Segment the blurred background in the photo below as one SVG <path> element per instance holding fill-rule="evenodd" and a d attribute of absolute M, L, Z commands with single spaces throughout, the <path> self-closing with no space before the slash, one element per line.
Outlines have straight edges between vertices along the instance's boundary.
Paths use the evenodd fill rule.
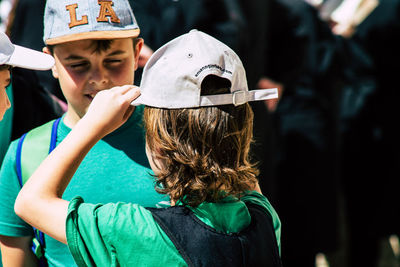
<path fill-rule="evenodd" d="M 400 0 L 138 0 L 129 0 L 141 30 L 145 45 L 140 56 L 140 68 L 135 76 L 135 84 L 139 85 L 142 68 L 154 51 L 168 41 L 195 28 L 213 36 L 230 46 L 241 58 L 246 69 L 249 89 L 266 88 L 279 88 L 280 99 L 251 104 L 255 114 L 253 156 L 260 169 L 260 183 L 263 193 L 268 197 L 280 216 L 282 224 L 282 259 L 284 266 L 353 267 L 399 266 L 400 207 L 398 203 L 400 146 L 397 104 L 400 92 L 397 77 L 400 54 Z M 0 123 L 0 163 L 10 142 L 28 130 L 62 114 L 66 109 L 65 100 L 56 81 L 49 72 L 24 71 L 13 69 L 13 87 L 7 91 L 14 104 Z M 39 50 L 43 47 L 43 13 L 45 0 L 0 0 L 0 29 L 9 35 L 13 43 Z M 27 106 L 32 111 L 26 116 Z"/>

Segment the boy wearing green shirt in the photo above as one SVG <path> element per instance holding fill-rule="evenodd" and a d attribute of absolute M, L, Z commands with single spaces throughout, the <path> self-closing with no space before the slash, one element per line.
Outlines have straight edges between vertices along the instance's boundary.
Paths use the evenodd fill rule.
<path fill-rule="evenodd" d="M 54 142 L 57 146 L 76 125 L 85 114 L 95 95 L 104 90 L 123 85 L 133 86 L 134 72 L 137 67 L 139 53 L 144 41 L 138 37 L 139 29 L 132 11 L 127 0 L 102 1 L 98 0 L 47 0 L 44 18 L 44 40 L 47 46 L 44 51 L 54 56 L 55 64 L 52 70 L 54 77 L 58 79 L 62 90 L 68 102 L 68 111 L 54 124 Z M 137 106 L 125 125 L 96 144 L 76 172 L 73 179 L 63 195 L 63 198 L 69 200 L 78 194 L 83 196 L 90 203 L 122 201 L 136 203 L 149 207 L 154 207 L 167 199 L 154 191 L 154 183 L 145 153 L 144 133 L 142 127 L 143 106 Z M 31 248 L 33 231 L 31 227 L 19 218 L 14 212 L 14 202 L 21 188 L 18 178 L 18 144 L 21 139 L 11 144 L 5 157 L 0 174 L 0 243 L 4 266 L 14 266 L 36 264 Z M 74 266 L 75 264 L 67 246 L 46 235 L 44 239 L 46 261 L 49 266 Z M 32 163 L 39 155 L 33 150 L 28 151 L 24 154 L 28 139 L 22 145 L 22 159 Z M 26 169 L 22 163 L 22 173 Z M 45 132 L 46 137 L 53 134 Z M 27 139 L 31 134 L 34 130 L 27 134 Z"/>
<path fill-rule="evenodd" d="M 249 152 L 252 135 L 253 114 L 248 101 L 277 98 L 277 88 L 248 91 L 244 68 L 239 58 L 230 48 L 207 34 L 194 30 L 171 41 L 156 51 L 145 66 L 140 90 L 128 86 L 116 87 L 100 92 L 94 99 L 87 112 L 70 133 L 39 167 L 18 195 L 15 206 L 15 212 L 30 224 L 69 246 L 78 266 L 281 266 L 279 253 L 280 221 L 275 211 L 259 189 L 257 178 L 258 171 L 249 160 Z M 126 121 L 135 105 L 145 104 L 144 121 L 146 132 L 146 152 L 157 185 L 156 190 L 170 197 L 172 207 L 159 209 L 146 208 L 134 203 L 89 204 L 84 202 L 80 196 L 68 201 L 60 198 L 81 163 L 99 140 L 111 133 Z"/>

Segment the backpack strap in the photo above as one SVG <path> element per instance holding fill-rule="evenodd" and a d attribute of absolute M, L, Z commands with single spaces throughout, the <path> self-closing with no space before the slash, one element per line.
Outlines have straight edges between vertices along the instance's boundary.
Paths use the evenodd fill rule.
<path fill-rule="evenodd" d="M 61 119 L 60 117 L 59 119 L 51 121 L 24 134 L 20 139 L 17 146 L 16 157 L 16 169 L 19 182 L 22 187 L 40 164 L 56 146 L 58 125 Z M 34 235 L 32 242 L 32 250 L 39 260 L 39 266 L 48 266 L 44 256 L 45 241 L 43 232 L 40 231 L 33 227 Z"/>
<path fill-rule="evenodd" d="M 41 126 L 36 128 L 25 134 L 21 137 L 18 143 L 16 155 L 16 166 L 17 174 L 21 187 L 22 187 L 29 178 L 40 164 L 55 147 L 56 146 L 57 130 L 61 117 L 59 119 L 51 121 Z"/>

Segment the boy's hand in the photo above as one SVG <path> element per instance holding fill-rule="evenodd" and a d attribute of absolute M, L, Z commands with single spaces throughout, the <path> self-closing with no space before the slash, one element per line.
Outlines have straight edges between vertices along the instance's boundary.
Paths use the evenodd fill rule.
<path fill-rule="evenodd" d="M 101 138 L 120 127 L 123 123 L 124 124 L 134 111 L 135 107 L 129 104 L 140 95 L 140 91 L 138 87 L 131 85 L 125 85 L 118 87 L 114 87 L 110 89 L 101 91 L 97 94 L 90 105 L 88 110 L 84 117 L 81 120 L 81 124 L 87 125 L 87 128 Z"/>

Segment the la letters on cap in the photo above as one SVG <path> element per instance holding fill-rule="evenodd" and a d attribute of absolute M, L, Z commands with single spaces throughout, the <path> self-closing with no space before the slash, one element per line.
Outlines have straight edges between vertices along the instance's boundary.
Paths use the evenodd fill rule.
<path fill-rule="evenodd" d="M 100 6 L 99 14 L 97 18 L 96 17 L 97 22 L 108 22 L 108 17 L 110 17 L 112 23 L 120 23 L 120 20 L 112 7 L 114 3 L 112 1 L 108 0 L 98 0 L 98 3 Z M 76 2 L 75 4 L 71 4 L 66 6 L 66 10 L 69 11 L 70 19 L 69 28 L 73 28 L 73 27 L 81 25 L 88 24 L 88 16 L 84 15 L 78 20 L 76 12 L 77 7 L 78 9 L 78 5 Z"/>

